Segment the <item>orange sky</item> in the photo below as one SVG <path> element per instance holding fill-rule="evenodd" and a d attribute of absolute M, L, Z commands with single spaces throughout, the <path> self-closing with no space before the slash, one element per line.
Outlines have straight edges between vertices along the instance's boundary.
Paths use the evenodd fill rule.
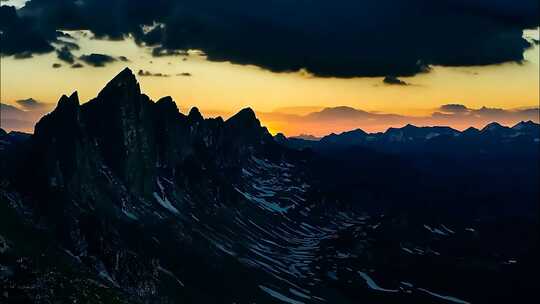
<path fill-rule="evenodd" d="M 166 95 L 171 95 L 183 112 L 193 106 L 198 106 L 206 115 L 229 114 L 248 106 L 259 112 L 262 120 L 272 131 L 295 135 L 300 133 L 323 134 L 358 127 L 379 131 L 388 128 L 391 124 L 374 125 L 360 122 L 304 123 L 281 121 L 271 118 L 263 113 L 285 113 L 303 115 L 325 107 L 348 106 L 364 110 L 415 116 L 428 116 L 441 105 L 451 103 L 463 104 L 470 108 L 479 108 L 483 106 L 510 109 L 529 107 L 538 107 L 540 98 L 539 77 L 539 45 L 525 52 L 526 61 L 522 64 L 513 63 L 481 67 L 448 68 L 434 66 L 431 72 L 403 79 L 412 85 L 406 86 L 384 85 L 381 78 L 361 78 L 345 79 L 313 77 L 304 71 L 292 73 L 273 73 L 254 66 L 237 65 L 226 62 L 208 62 L 204 56 L 194 51 L 188 56 L 152 57 L 149 49 L 138 47 L 130 38 L 123 41 L 110 41 L 91 39 L 79 32 L 70 32 L 78 37 L 81 50 L 73 53 L 79 55 L 88 51 L 128 57 L 130 62 L 117 62 L 100 68 L 90 67 L 75 69 L 65 66 L 55 70 L 50 65 L 58 61 L 54 53 L 37 56 L 31 59 L 17 60 L 10 57 L 1 57 L 1 101 L 11 105 L 17 100 L 31 97 L 44 102 L 55 103 L 62 94 L 77 90 L 82 101 L 90 100 L 117 73 L 127 65 L 135 72 L 141 69 L 157 73 L 170 74 L 170 77 L 138 77 L 143 91 L 155 100 Z M 524 37 L 538 37 L 538 30 L 525 32 Z M 461 127 L 470 123 L 453 121 L 454 126 Z M 191 77 L 174 75 L 189 72 Z"/>

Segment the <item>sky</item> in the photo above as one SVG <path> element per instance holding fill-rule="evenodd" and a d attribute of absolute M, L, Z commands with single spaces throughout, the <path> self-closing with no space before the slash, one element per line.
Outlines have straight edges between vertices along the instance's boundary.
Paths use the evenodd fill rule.
<path fill-rule="evenodd" d="M 45 0 L 19 1 L 11 0 L 1 2 L 0 25 L 2 128 L 31 132 L 35 121 L 54 106 L 61 95 L 77 91 L 82 102 L 89 100 L 111 79 L 126 66 L 136 72 L 143 92 L 154 100 L 171 95 L 183 113 L 196 105 L 205 116 L 229 116 L 245 107 L 253 108 L 262 122 L 273 133 L 282 132 L 289 136 L 307 134 L 318 136 L 358 128 L 374 132 L 411 123 L 419 125 L 449 125 L 458 129 L 474 126 L 479 128 L 494 120 L 508 125 L 530 119 L 538 122 L 538 108 L 540 103 L 538 1 L 445 0 L 438 4 L 423 0 L 337 1 L 332 5 L 316 0 L 271 1 L 254 4 L 249 1 L 155 1 Z"/>

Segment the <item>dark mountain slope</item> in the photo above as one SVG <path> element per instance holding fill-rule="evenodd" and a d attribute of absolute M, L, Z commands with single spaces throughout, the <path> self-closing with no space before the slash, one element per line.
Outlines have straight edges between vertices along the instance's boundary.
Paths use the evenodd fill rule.
<path fill-rule="evenodd" d="M 134 296 L 150 299 L 157 293 L 162 280 L 154 273 L 159 270 L 158 259 L 165 263 L 174 265 L 182 254 L 190 256 L 193 261 L 214 255 L 206 249 L 196 247 L 210 244 L 193 239 L 185 222 L 187 210 L 193 207 L 202 212 L 218 213 L 229 204 L 245 204 L 246 198 L 232 185 L 241 181 L 241 167 L 250 162 L 257 153 L 272 154 L 276 146 L 272 138 L 260 124 L 251 110 L 247 109 L 225 122 L 219 119 L 204 120 L 193 111 L 187 117 L 179 113 L 171 98 L 163 98 L 155 103 L 140 92 L 139 86 L 130 70 L 125 70 L 108 83 L 96 98 L 81 106 L 76 93 L 61 98 L 56 109 L 38 123 L 27 147 L 21 148 L 20 155 L 27 155 L 14 172 L 13 184 L 27 205 L 33 208 L 35 218 L 51 229 L 59 245 L 107 281 Z M 174 256 L 152 251 L 157 243 L 169 243 L 167 246 Z M 171 236 L 170 240 L 154 240 L 154 233 Z M 278 161 L 281 156 L 274 152 L 273 157 Z M 205 269 L 192 269 L 194 274 Z M 218 201 L 221 207 L 213 207 Z"/>

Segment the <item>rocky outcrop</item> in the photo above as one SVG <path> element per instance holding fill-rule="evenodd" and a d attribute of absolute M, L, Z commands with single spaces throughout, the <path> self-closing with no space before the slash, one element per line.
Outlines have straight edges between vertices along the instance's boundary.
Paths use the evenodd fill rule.
<path fill-rule="evenodd" d="M 233 184 L 240 174 L 242 165 L 259 152 L 278 148 L 265 128 L 261 126 L 252 109 L 245 109 L 225 122 L 220 118 L 204 119 L 197 108 L 193 108 L 187 116 L 180 112 L 171 97 L 164 97 L 155 102 L 142 93 L 135 77 L 129 69 L 125 69 L 110 81 L 94 99 L 81 104 L 77 93 L 61 97 L 56 108 L 37 123 L 19 170 L 15 179 L 20 192 L 35 203 L 35 216 L 51 227 L 62 246 L 97 273 L 101 274 L 115 286 L 122 286 L 123 290 L 131 290 L 145 297 L 156 293 L 157 278 L 152 275 L 160 264 L 157 256 L 139 248 L 141 241 L 133 237 L 133 230 L 149 226 L 165 231 L 171 229 L 182 235 L 183 225 L 179 220 L 164 221 L 164 219 L 183 216 L 185 205 L 199 205 L 203 210 L 210 201 L 240 201 L 240 194 L 234 191 Z M 175 240 L 181 243 L 188 240 Z"/>
<path fill-rule="evenodd" d="M 130 192 L 145 198 L 151 197 L 156 187 L 154 182 L 158 168 L 176 172 L 176 168 L 186 159 L 197 151 L 203 149 L 205 153 L 218 154 L 212 158 L 218 160 L 218 168 L 238 164 L 247 153 L 246 149 L 252 151 L 257 146 L 272 144 L 273 140 L 266 129 L 262 127 L 251 109 L 245 109 L 225 122 L 221 118 L 204 120 L 197 108 L 193 108 L 187 117 L 180 113 L 171 97 L 166 97 L 154 102 L 142 93 L 135 77 L 129 69 L 125 69 L 107 84 L 97 97 L 80 106 L 76 92 L 69 97 L 62 96 L 56 109 L 37 124 L 34 139 L 36 150 L 43 155 L 38 163 L 47 164 L 42 173 L 51 187 L 66 187 L 83 195 L 83 189 L 73 189 L 84 182 L 80 179 L 90 179 L 96 172 L 87 172 L 89 176 L 81 176 L 85 168 L 100 168 L 105 166 L 124 183 Z"/>

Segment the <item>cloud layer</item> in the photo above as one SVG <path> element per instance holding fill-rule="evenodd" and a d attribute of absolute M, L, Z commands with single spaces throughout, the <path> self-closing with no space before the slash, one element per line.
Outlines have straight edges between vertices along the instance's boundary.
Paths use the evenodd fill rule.
<path fill-rule="evenodd" d="M 44 115 L 53 109 L 54 104 L 44 103 L 32 98 L 15 101 L 15 106 L 6 104 L 2 102 L 0 104 L 0 127 L 8 131 L 13 130 L 27 132 L 33 132 L 35 123 Z"/>
<path fill-rule="evenodd" d="M 9 55 L 51 52 L 53 48 L 51 43 L 59 39 L 58 29 L 89 29 L 99 38 L 120 39 L 131 34 L 139 44 L 155 47 L 155 56 L 181 54 L 190 48 L 204 51 L 210 60 L 256 65 L 274 71 L 296 71 L 304 68 L 315 75 L 338 77 L 371 76 L 408 76 L 427 71 L 429 65 L 465 66 L 484 65 L 523 60 L 523 51 L 532 45 L 522 38 L 522 30 L 539 26 L 539 2 L 535 0 L 380 0 L 292 1 L 288 0 L 262 1 L 236 0 L 232 1 L 210 0 L 191 1 L 185 0 L 129 0 L 32 0 L 17 12 L 12 8 L 3 7 L 0 11 L 0 28 L 3 32 L 1 53 Z"/>

